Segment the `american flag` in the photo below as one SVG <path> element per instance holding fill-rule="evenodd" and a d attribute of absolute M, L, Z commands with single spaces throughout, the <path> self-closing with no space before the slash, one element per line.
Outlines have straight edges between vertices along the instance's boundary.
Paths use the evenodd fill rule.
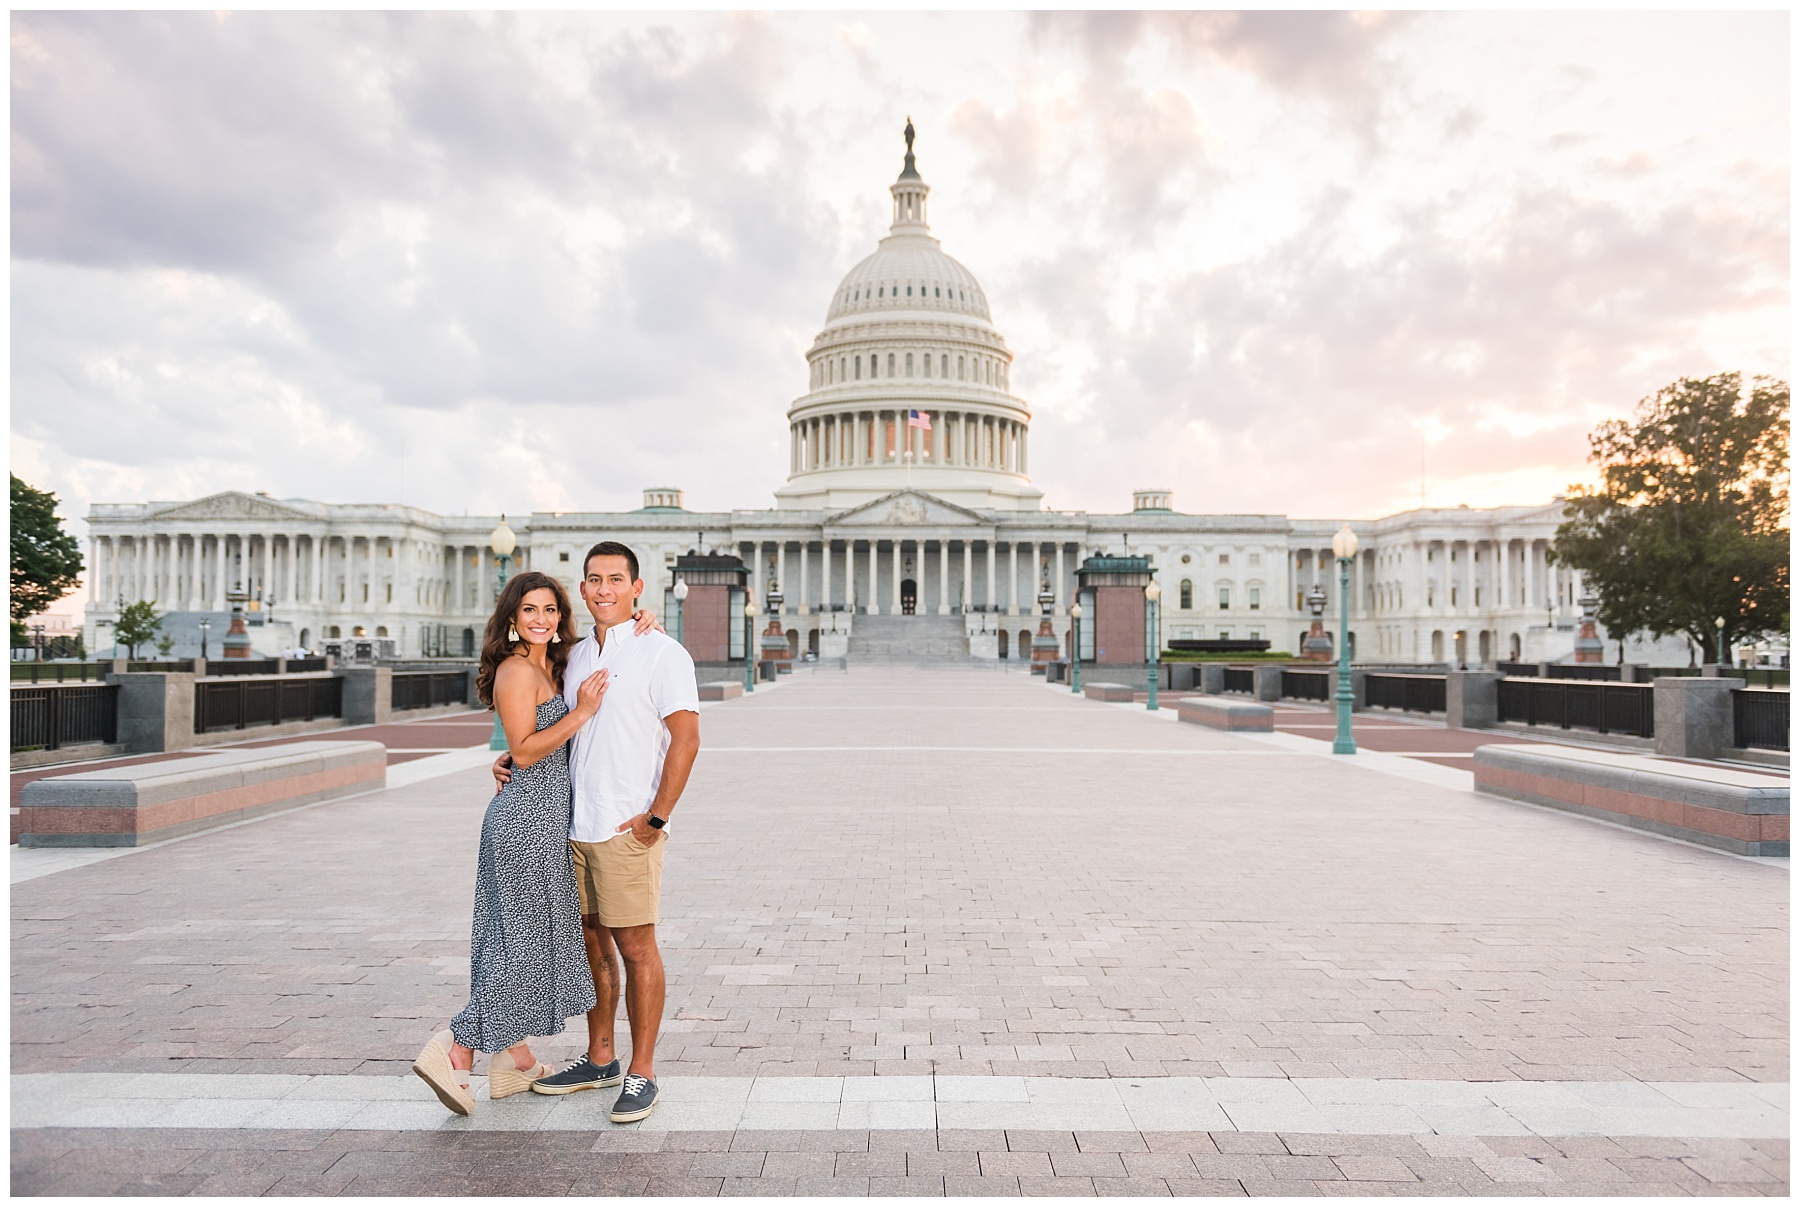
<path fill-rule="evenodd" d="M 914 409 L 908 411 L 907 426 L 911 428 L 918 428 L 928 431 L 932 430 L 930 414 Z"/>

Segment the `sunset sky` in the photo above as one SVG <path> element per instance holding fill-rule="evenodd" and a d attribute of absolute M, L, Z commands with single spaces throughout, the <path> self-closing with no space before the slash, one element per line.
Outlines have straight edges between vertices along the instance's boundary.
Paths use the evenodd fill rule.
<path fill-rule="evenodd" d="M 1538 503 L 1586 474 L 1586 431 L 1672 379 L 1734 369 L 1788 376 L 1788 16 L 1784 14 L 548 15 L 15 13 L 12 19 L 12 469 L 81 515 L 91 502 L 181 499 L 232 488 L 340 502 L 408 502 L 447 513 L 634 508 L 645 485 L 682 486 L 693 509 L 768 507 L 787 470 L 786 406 L 806 387 L 805 355 L 836 283 L 884 234 L 908 115 L 943 247 L 977 274 L 1016 359 L 1012 385 L 1033 407 L 1032 470 L 1051 507 L 1125 511 L 1134 486 L 1172 487 L 1180 511 L 1372 516 L 1419 505 Z"/>

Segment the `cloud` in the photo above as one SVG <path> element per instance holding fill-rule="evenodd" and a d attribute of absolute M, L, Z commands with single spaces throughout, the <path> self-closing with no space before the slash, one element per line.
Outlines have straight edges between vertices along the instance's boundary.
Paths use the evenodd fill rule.
<path fill-rule="evenodd" d="M 1730 368 L 1786 374 L 1786 65 L 1762 54 L 1770 22 L 1703 18 L 1555 17 L 1311 13 L 790 15 L 25 13 L 13 17 L 13 465 L 83 511 L 89 502 L 188 497 L 230 487 L 334 500 L 406 500 L 444 511 L 634 507 L 643 485 L 682 484 L 697 508 L 764 506 L 786 472 L 784 408 L 805 387 L 804 357 L 834 285 L 883 231 L 901 120 L 914 116 L 938 234 L 982 280 L 1018 361 L 1014 381 L 1034 406 L 1033 472 L 1056 506 L 1123 509 L 1134 485 L 1175 485 L 1178 507 L 1218 511 L 1375 514 L 1416 501 L 1421 443 L 1434 502 L 1535 502 L 1583 472 L 1586 428 L 1676 376 Z M 1644 64 L 1690 62 L 1679 104 Z"/>

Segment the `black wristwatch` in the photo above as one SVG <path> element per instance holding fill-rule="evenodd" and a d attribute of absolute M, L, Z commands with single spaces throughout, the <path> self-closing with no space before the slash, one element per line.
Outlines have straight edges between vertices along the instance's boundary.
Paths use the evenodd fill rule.
<path fill-rule="evenodd" d="M 661 830 L 666 824 L 666 819 L 658 816 L 647 810 L 646 815 L 647 824 L 654 829 Z"/>

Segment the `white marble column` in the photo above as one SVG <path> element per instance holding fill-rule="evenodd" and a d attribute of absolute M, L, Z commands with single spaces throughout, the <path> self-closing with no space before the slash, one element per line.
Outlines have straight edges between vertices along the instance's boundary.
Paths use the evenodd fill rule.
<path fill-rule="evenodd" d="M 794 590 L 787 573 L 787 559 L 786 541 L 784 539 L 776 541 L 776 580 L 783 590 L 783 601 L 779 611 L 785 615 L 790 609 L 790 600 L 798 607 L 797 594 Z"/>
<path fill-rule="evenodd" d="M 892 614 L 897 615 L 901 614 L 901 540 L 897 537 L 892 540 L 892 590 L 891 594 Z"/>
<path fill-rule="evenodd" d="M 938 615 L 950 615 L 950 538 L 945 537 L 938 540 Z"/>
<path fill-rule="evenodd" d="M 809 559 L 810 541 L 803 537 L 799 543 L 800 572 L 799 577 L 799 593 L 796 604 L 797 610 L 803 614 L 810 612 Z"/>
<path fill-rule="evenodd" d="M 1065 571 L 1063 542 L 1059 537 L 1055 544 L 1055 570 L 1054 589 L 1055 597 L 1054 612 L 1057 617 L 1065 615 Z"/>
<path fill-rule="evenodd" d="M 962 574 L 961 586 L 963 603 L 966 608 L 972 608 L 974 603 L 972 585 L 972 541 L 965 539 L 963 543 Z"/>
<path fill-rule="evenodd" d="M 996 547 L 994 539 L 989 539 L 986 544 L 986 580 L 985 585 L 986 595 L 985 602 L 989 612 L 997 611 Z"/>
<path fill-rule="evenodd" d="M 1008 561 L 1009 571 L 1009 614 L 1015 616 L 1019 615 L 1018 560 L 1018 543 L 1009 541 L 1009 557 Z"/>

